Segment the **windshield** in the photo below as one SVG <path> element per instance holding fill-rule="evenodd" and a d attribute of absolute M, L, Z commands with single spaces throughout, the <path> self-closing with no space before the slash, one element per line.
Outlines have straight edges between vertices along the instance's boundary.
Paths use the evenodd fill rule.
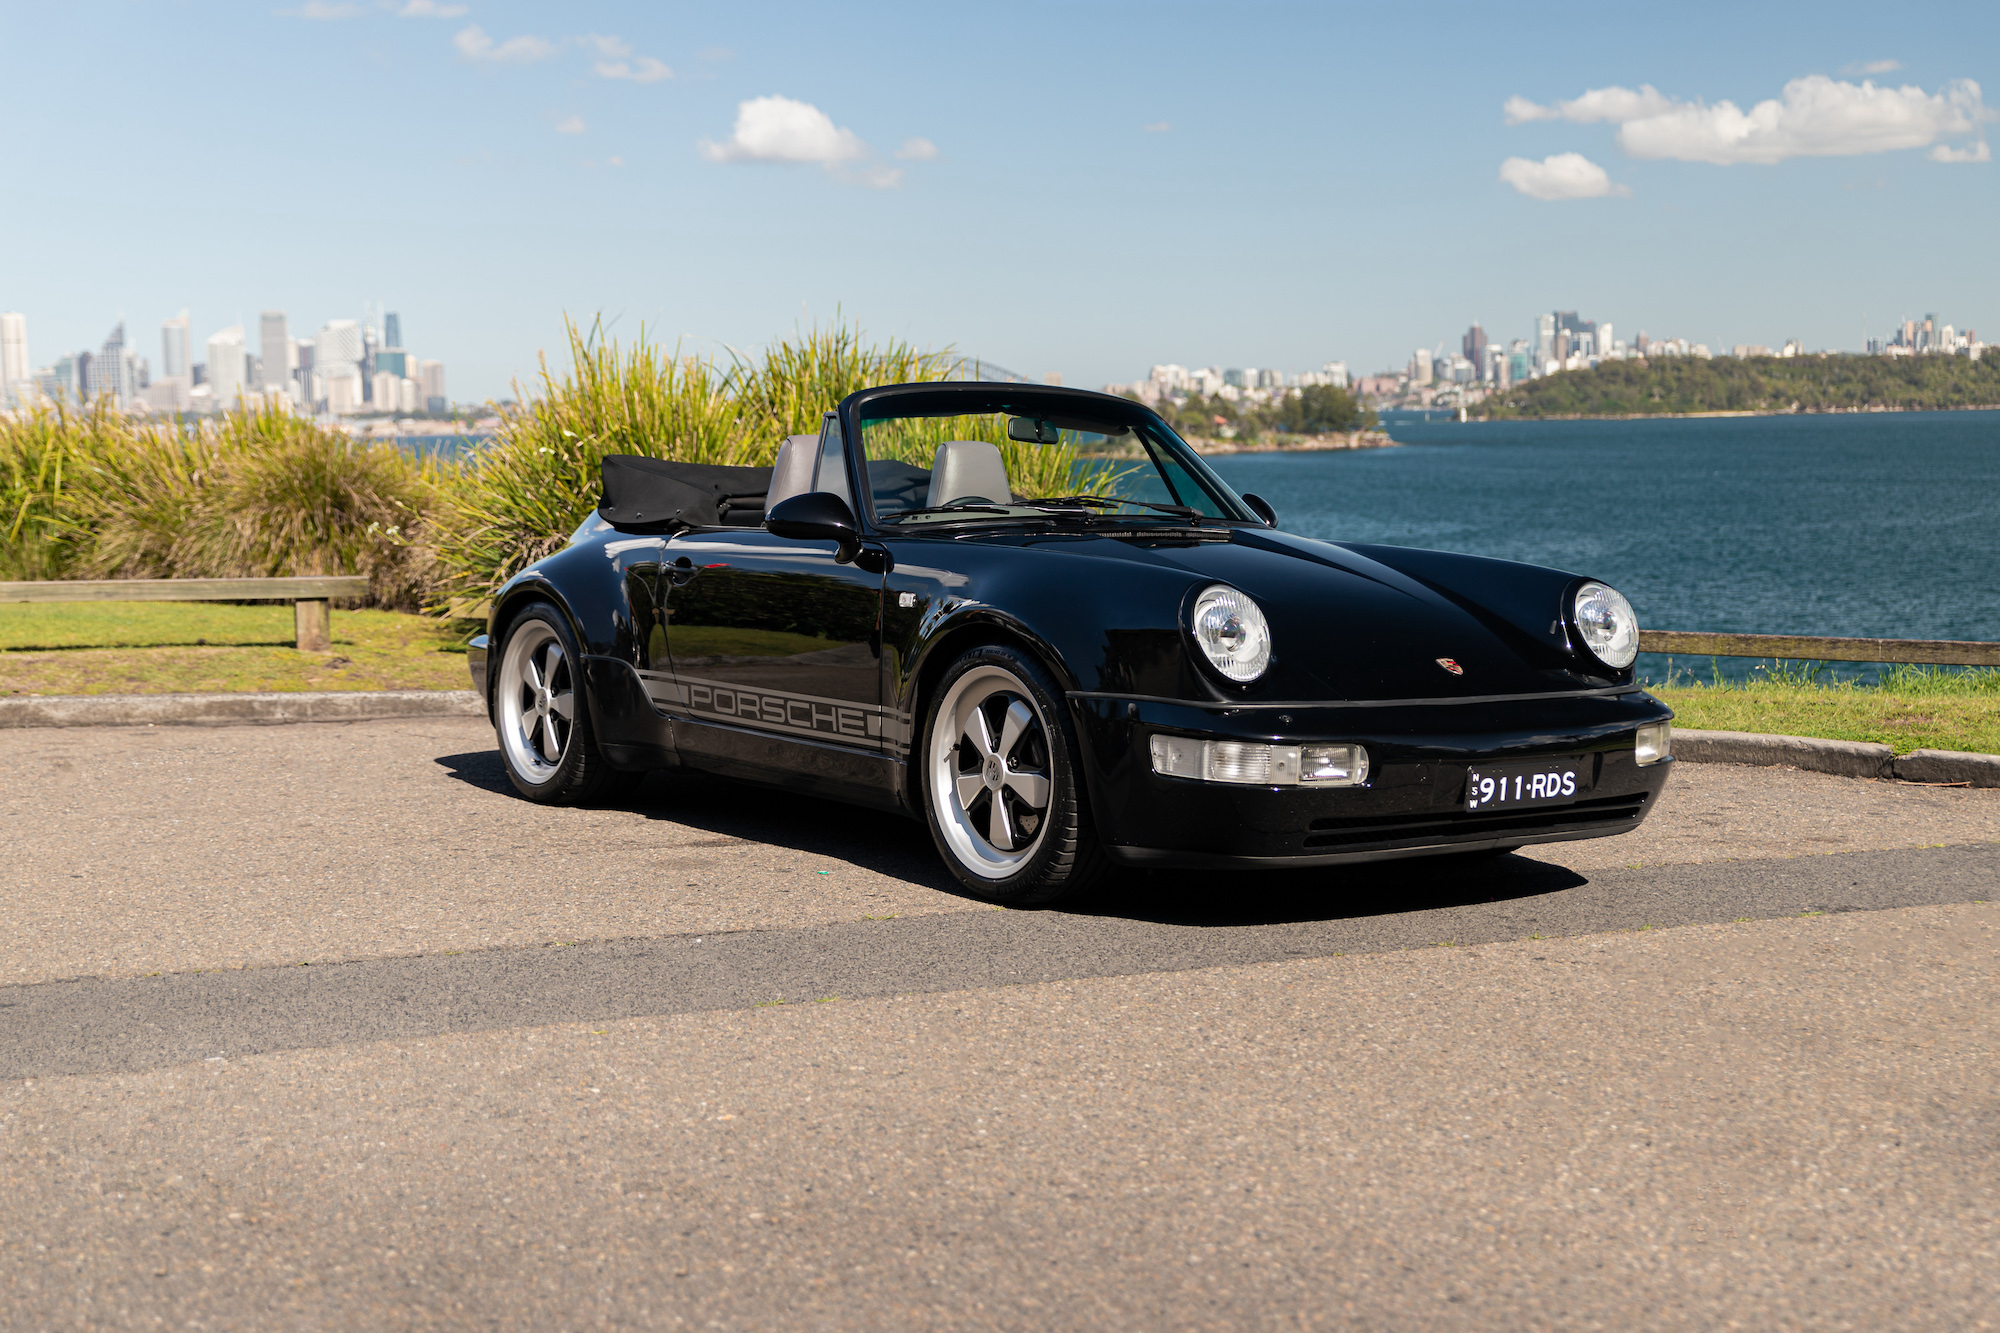
<path fill-rule="evenodd" d="M 1257 521 L 1189 446 L 1162 427 L 1074 417 L 1047 418 L 997 412 L 973 415 L 916 415 L 863 418 L 862 452 L 875 520 L 900 526 L 942 522 L 1044 520 L 1063 514 L 1095 520 L 1141 518 L 1154 522 Z"/>

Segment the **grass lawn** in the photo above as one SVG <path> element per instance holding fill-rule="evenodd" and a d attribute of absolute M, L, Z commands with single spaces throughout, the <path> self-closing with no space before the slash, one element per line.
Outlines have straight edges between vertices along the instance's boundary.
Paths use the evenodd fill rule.
<path fill-rule="evenodd" d="M 1899 754 L 1920 748 L 2000 754 L 2000 670 L 1909 667 L 1888 674 L 1879 688 L 1814 684 L 1789 671 L 1790 678 L 1738 686 L 1680 683 L 1648 690 L 1676 710 L 1679 727 L 1863 741 L 1889 745 Z"/>
<path fill-rule="evenodd" d="M 333 649 L 326 653 L 300 653 L 295 648 L 291 606 L 218 603 L 77 603 L 0 605 L 0 695 L 469 688 L 464 642 L 484 625 L 393 612 L 334 610 Z M 1909 667 L 1886 677 L 1881 688 L 1814 684 L 1808 671 L 1781 671 L 1779 679 L 1736 686 L 1694 683 L 1687 675 L 1650 691 L 1675 709 L 1680 727 L 1880 742 L 1903 754 L 1918 747 L 2000 754 L 2000 671 Z M 687 647 L 697 655 L 790 655 L 829 647 L 827 641 L 794 634 L 689 626 Z"/>
<path fill-rule="evenodd" d="M 386 611 L 334 609 L 331 620 L 333 647 L 328 653 L 303 653 L 295 650 L 292 606 L 213 603 L 66 603 L 0 605 L 0 695 L 60 695 L 471 688 L 464 653 L 466 640 L 480 625 Z"/>

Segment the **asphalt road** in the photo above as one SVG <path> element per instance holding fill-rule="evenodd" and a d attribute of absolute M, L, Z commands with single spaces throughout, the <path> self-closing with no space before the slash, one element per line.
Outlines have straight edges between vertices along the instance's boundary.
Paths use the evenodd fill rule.
<path fill-rule="evenodd" d="M 1779 771 L 1686 765 L 1645 830 L 1466 869 L 1397 865 L 1297 876 L 1132 875 L 1076 912 L 998 912 L 948 892 L 916 826 L 724 783 L 656 782 L 628 809 L 542 812 L 507 795 L 470 725 L 388 724 L 21 734 L 50 778 L 0 795 L 11 842 L 1 868 L 0 1100 L 0 1327 L 403 1328 L 1994 1328 L 2000 1305 L 2000 1097 L 1995 1084 L 2000 793 L 1914 788 Z"/>

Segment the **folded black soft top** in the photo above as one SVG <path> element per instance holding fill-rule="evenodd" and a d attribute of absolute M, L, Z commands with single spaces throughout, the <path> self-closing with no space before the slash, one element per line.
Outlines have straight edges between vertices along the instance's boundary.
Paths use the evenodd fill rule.
<path fill-rule="evenodd" d="M 661 531 L 694 526 L 754 526 L 761 523 L 771 468 L 693 464 L 633 455 L 607 455 L 600 466 L 604 494 L 597 512 L 608 522 L 622 530 Z"/>

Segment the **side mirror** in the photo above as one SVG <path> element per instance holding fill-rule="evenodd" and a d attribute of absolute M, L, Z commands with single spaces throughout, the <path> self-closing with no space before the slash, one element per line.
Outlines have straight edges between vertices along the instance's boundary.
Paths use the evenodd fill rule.
<path fill-rule="evenodd" d="M 1261 518 L 1268 526 L 1275 527 L 1277 523 L 1276 513 L 1271 504 L 1262 497 L 1254 493 L 1244 493 L 1241 497 L 1249 508 Z"/>
<path fill-rule="evenodd" d="M 852 558 L 859 545 L 858 523 L 853 512 L 841 497 L 830 492 L 818 491 L 797 495 L 782 501 L 767 513 L 764 527 L 779 537 L 796 540 L 829 540 L 838 543 L 837 559 L 844 563 Z"/>

